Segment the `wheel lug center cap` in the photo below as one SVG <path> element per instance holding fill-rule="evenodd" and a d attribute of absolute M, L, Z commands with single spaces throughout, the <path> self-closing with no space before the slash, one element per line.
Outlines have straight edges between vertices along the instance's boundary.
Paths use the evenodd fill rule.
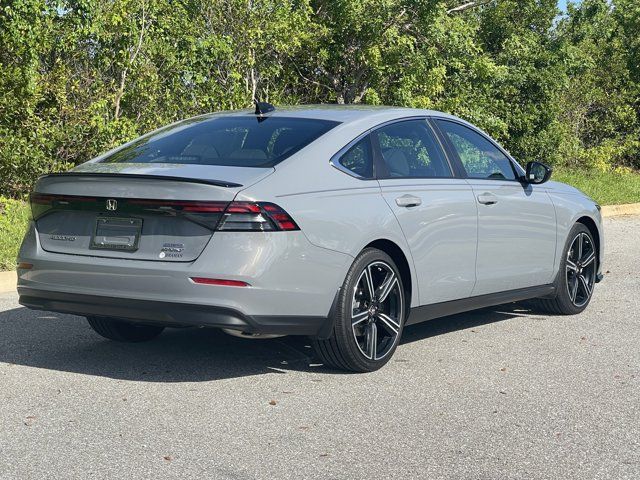
<path fill-rule="evenodd" d="M 369 316 L 373 317 L 374 316 L 377 314 L 378 308 L 376 305 L 371 305 L 368 310 L 368 312 Z"/>

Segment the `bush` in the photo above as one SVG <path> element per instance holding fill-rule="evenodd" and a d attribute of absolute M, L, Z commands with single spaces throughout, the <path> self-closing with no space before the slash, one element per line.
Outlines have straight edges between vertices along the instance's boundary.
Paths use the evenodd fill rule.
<path fill-rule="evenodd" d="M 29 208 L 27 203 L 23 201 L 4 198 L 0 196 L 0 271 L 15 269 L 16 263 L 16 259 L 21 241 L 27 227 L 29 215 Z"/>

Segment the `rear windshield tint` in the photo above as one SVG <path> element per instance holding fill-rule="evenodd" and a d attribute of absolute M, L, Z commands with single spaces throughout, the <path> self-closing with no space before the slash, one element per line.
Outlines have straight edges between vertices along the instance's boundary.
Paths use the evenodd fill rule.
<path fill-rule="evenodd" d="M 100 160 L 106 163 L 160 163 L 250 167 L 271 167 L 292 155 L 340 123 L 325 120 L 278 117 L 268 117 L 259 119 L 253 115 L 245 117 L 229 116 L 191 119 L 164 129 L 152 135 L 135 141 Z"/>

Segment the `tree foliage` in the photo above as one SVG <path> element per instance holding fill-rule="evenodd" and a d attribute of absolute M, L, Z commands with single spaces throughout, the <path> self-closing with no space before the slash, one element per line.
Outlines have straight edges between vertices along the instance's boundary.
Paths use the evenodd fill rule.
<path fill-rule="evenodd" d="M 65 0 L 0 0 L 0 194 L 20 197 L 40 174 L 68 168 L 149 130 L 178 119 L 210 111 L 248 107 L 254 97 L 280 104 L 309 103 L 352 103 L 387 104 L 431 108 L 457 114 L 479 125 L 497 138 L 522 162 L 536 159 L 585 169 L 640 168 L 640 4 L 635 0 L 581 0 L 561 16 L 553 0 Z"/>

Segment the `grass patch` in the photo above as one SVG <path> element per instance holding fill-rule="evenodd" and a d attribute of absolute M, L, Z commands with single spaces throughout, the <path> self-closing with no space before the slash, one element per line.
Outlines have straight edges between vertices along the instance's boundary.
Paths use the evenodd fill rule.
<path fill-rule="evenodd" d="M 640 173 L 634 172 L 610 172 L 588 171 L 571 170 L 560 168 L 553 171 L 552 180 L 563 182 L 573 186 L 579 189 L 591 197 L 597 202 L 602 205 L 611 205 L 633 203 L 640 202 Z"/>
<path fill-rule="evenodd" d="M 22 201 L 7 199 L 0 197 L 0 271 L 10 270 L 14 270 L 16 266 L 16 259 L 20 244 L 27 227 L 29 214 L 29 208 L 27 203 Z"/>

